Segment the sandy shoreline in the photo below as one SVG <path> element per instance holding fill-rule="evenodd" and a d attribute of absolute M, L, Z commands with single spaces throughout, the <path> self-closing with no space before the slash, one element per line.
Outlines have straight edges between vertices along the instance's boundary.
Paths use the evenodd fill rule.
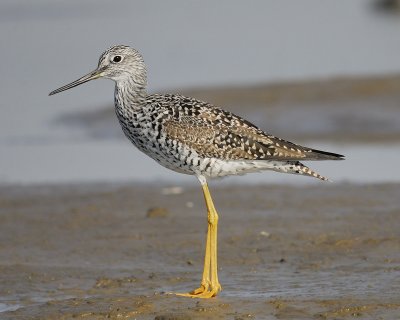
<path fill-rule="evenodd" d="M 220 187 L 214 182 L 211 188 L 220 214 L 219 255 L 220 277 L 224 290 L 218 298 L 209 301 L 178 298 L 163 293 L 167 291 L 186 291 L 194 288 L 200 281 L 206 223 L 200 188 L 187 186 L 183 189 L 167 189 L 152 185 L 95 185 L 16 187 L 0 187 L 0 306 L 5 312 L 0 313 L 1 319 L 202 319 L 343 319 L 357 316 L 363 319 L 395 319 L 400 312 L 400 255 L 400 226 L 398 198 L 400 184 L 364 185 L 338 184 L 320 184 L 305 187 L 283 186 L 246 186 L 242 191 L 238 186 Z M 148 210 L 156 207 L 164 209 L 163 214 L 147 216 Z"/>

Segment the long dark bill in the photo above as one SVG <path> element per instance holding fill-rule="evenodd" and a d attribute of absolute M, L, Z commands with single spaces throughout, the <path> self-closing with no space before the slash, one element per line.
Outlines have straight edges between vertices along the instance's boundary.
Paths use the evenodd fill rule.
<path fill-rule="evenodd" d="M 72 88 L 94 79 L 100 78 L 103 75 L 101 74 L 103 70 L 99 69 L 97 69 L 93 71 L 75 81 L 72 82 L 53 91 L 49 93 L 49 96 L 53 95 Z"/>

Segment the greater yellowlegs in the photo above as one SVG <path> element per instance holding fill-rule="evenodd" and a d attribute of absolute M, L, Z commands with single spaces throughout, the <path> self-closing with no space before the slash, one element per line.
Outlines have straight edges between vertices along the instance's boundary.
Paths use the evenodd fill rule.
<path fill-rule="evenodd" d="M 203 274 L 200 287 L 189 293 L 177 294 L 183 296 L 205 298 L 215 297 L 221 290 L 217 272 L 217 237 L 218 215 L 213 203 L 206 179 L 266 170 L 310 176 L 323 180 L 328 180 L 303 164 L 298 160 L 335 160 L 344 159 L 341 155 L 305 147 L 289 142 L 266 133 L 251 123 L 232 113 L 193 98 L 171 94 L 158 94 L 148 95 L 146 90 L 147 82 L 146 68 L 141 54 L 136 50 L 127 46 L 118 45 L 110 48 L 101 55 L 96 69 L 81 78 L 50 93 L 52 95 L 79 85 L 91 80 L 101 78 L 112 79 L 115 83 L 115 110 L 123 131 L 129 140 L 140 150 L 162 165 L 177 172 L 196 176 L 201 183 L 208 214 L 208 225 Z"/>

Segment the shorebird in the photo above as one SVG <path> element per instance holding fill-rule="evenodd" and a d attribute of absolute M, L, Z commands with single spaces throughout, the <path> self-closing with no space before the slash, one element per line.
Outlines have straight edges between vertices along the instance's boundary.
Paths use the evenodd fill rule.
<path fill-rule="evenodd" d="M 222 289 L 217 274 L 217 237 L 218 215 L 213 203 L 207 183 L 207 179 L 267 170 L 309 176 L 324 180 L 328 180 L 301 163 L 300 160 L 342 160 L 344 156 L 301 146 L 266 133 L 248 121 L 228 111 L 196 99 L 175 94 L 156 94 L 148 95 L 146 90 L 147 78 L 145 63 L 140 53 L 129 46 L 117 45 L 108 49 L 101 55 L 96 69 L 75 81 L 53 91 L 48 95 L 52 95 L 77 86 L 91 80 L 101 78 L 112 79 L 115 83 L 114 97 L 116 114 L 123 131 L 129 140 L 139 149 L 164 167 L 180 173 L 196 176 L 201 184 L 207 210 L 208 226 L 202 279 L 199 287 L 188 293 L 176 293 L 177 295 L 196 298 L 210 298 L 216 296 Z"/>

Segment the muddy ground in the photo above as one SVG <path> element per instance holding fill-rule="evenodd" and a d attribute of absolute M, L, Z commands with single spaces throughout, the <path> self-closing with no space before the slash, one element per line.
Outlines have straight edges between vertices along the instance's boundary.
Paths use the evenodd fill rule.
<path fill-rule="evenodd" d="M 180 188 L 152 185 L 125 185 L 117 184 L 23 187 L 0 187 L 0 312 L 0 319 L 269 319 L 400 319 L 400 184 L 364 185 L 317 183 L 311 186 L 222 186 L 215 182 L 211 187 L 220 216 L 219 235 L 219 275 L 224 291 L 215 299 L 201 300 L 176 297 L 165 292 L 184 292 L 195 288 L 200 281 L 206 229 L 206 215 L 200 188 L 196 185 Z"/>

